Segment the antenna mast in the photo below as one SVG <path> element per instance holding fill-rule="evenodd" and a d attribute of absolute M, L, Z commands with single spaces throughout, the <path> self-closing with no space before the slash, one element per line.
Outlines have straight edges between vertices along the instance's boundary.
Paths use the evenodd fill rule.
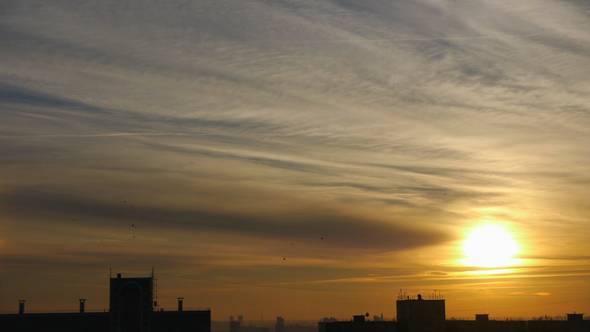
<path fill-rule="evenodd" d="M 154 267 L 152 267 L 151 276 L 153 281 L 153 285 L 154 301 L 153 305 L 157 310 L 158 304 L 157 280 L 155 277 L 155 272 Z"/>

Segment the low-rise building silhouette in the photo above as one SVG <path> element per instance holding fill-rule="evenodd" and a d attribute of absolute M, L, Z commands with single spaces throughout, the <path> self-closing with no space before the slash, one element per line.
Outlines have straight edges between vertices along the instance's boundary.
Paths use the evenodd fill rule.
<path fill-rule="evenodd" d="M 318 323 L 318 332 L 590 332 L 590 320 L 584 320 L 583 314 L 567 314 L 567 320 L 496 320 L 490 319 L 488 314 L 477 314 L 474 320 L 447 320 L 445 316 L 445 301 L 438 295 L 432 299 L 425 299 L 418 294 L 417 298 L 401 297 L 396 301 L 397 319 L 388 321 L 381 319 L 367 320 L 368 315 L 356 315 L 351 321 L 323 320 Z"/>
<path fill-rule="evenodd" d="M 351 321 L 341 321 L 325 320 L 318 323 L 318 332 L 394 332 L 398 331 L 397 327 L 398 325 L 396 321 L 390 321 L 380 320 L 374 321 L 366 320 L 364 315 L 355 315 Z"/>
<path fill-rule="evenodd" d="M 569 314 L 567 320 L 479 320 L 450 320 L 446 322 L 446 332 L 590 332 L 590 321 L 584 320 L 582 316 L 571 317 Z"/>
<path fill-rule="evenodd" d="M 154 300 L 154 277 L 124 278 L 121 274 L 117 274 L 115 278 L 110 278 L 109 312 L 87 312 L 85 308 L 86 299 L 79 299 L 79 311 L 75 313 L 26 313 L 25 308 L 25 301 L 20 299 L 18 314 L 6 314 L 0 315 L 0 331 L 6 332 L 145 332 L 211 332 L 211 310 L 183 310 L 182 298 L 178 298 L 178 311 L 154 310 L 157 304 Z"/>
<path fill-rule="evenodd" d="M 475 320 L 478 321 L 489 321 L 489 314 L 476 314 L 475 316 Z"/>

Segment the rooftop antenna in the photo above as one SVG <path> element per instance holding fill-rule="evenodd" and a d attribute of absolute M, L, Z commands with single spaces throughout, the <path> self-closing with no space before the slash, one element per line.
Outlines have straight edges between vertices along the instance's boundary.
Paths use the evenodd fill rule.
<path fill-rule="evenodd" d="M 408 292 L 407 289 L 400 289 L 398 297 L 398 300 L 408 300 L 411 298 L 408 296 Z"/>
<path fill-rule="evenodd" d="M 151 272 L 151 276 L 153 284 L 154 301 L 153 305 L 157 308 L 158 306 L 158 301 L 157 284 L 157 280 L 155 277 L 155 270 L 153 266 L 152 267 Z"/>

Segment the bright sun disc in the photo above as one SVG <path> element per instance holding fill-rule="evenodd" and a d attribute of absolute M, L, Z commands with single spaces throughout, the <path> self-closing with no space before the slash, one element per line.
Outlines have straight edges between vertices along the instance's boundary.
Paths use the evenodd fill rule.
<path fill-rule="evenodd" d="M 465 257 L 463 263 L 468 266 L 484 267 L 488 268 L 507 267 L 515 264 L 515 256 L 519 250 L 519 246 L 506 229 L 498 225 L 483 225 L 473 230 L 467 237 L 463 245 L 463 250 Z"/>

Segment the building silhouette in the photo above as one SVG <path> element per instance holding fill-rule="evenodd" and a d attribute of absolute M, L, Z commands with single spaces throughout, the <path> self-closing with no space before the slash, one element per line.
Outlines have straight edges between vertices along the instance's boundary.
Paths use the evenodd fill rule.
<path fill-rule="evenodd" d="M 409 331 L 416 332 L 445 332 L 445 299 L 423 299 L 419 293 L 416 299 L 410 298 L 398 299 L 396 303 L 397 315 L 397 321 L 399 330 L 403 332 Z"/>
<path fill-rule="evenodd" d="M 489 314 L 476 314 L 475 316 L 475 320 L 479 322 L 485 321 L 489 321 Z"/>
<path fill-rule="evenodd" d="M 275 332 L 284 332 L 285 328 L 285 320 L 283 317 L 279 316 L 276 319 L 275 328 Z"/>
<path fill-rule="evenodd" d="M 86 312 L 87 299 L 79 299 L 79 311 L 74 313 L 27 313 L 25 300 L 18 300 L 18 313 L 0 315 L 0 331 L 7 332 L 211 332 L 211 310 L 184 310 L 184 297 L 177 298 L 177 310 L 173 311 L 156 310 L 157 304 L 153 274 L 148 277 L 124 278 L 120 273 L 114 278 L 110 278 L 109 289 L 109 312 Z M 318 323 L 317 329 L 307 326 L 287 325 L 282 317 L 276 317 L 275 332 L 355 332 L 590 332 L 590 320 L 584 320 L 583 314 L 577 313 L 567 314 L 567 320 L 494 320 L 484 313 L 475 314 L 474 320 L 446 320 L 445 300 L 438 296 L 427 300 L 419 295 L 415 298 L 401 296 L 396 300 L 397 320 L 384 320 L 382 314 L 369 321 L 369 313 L 353 316 L 351 321 L 339 321 L 332 318 L 324 319 Z M 237 320 L 230 318 L 229 332 L 270 332 L 270 327 L 243 326 L 243 317 L 239 316 Z"/>
<path fill-rule="evenodd" d="M 151 332 L 151 322 L 153 309 L 155 304 L 153 300 L 153 277 L 129 278 L 123 278 L 120 273 L 114 278 L 110 278 L 110 297 L 109 295 L 110 329 L 111 332 Z"/>
<path fill-rule="evenodd" d="M 351 321 L 346 321 L 324 320 L 318 323 L 318 332 L 394 332 L 398 331 L 398 325 L 396 321 L 375 320 L 371 321 L 366 319 L 364 315 L 355 315 Z"/>
<path fill-rule="evenodd" d="M 154 310 L 157 304 L 154 300 L 154 277 L 124 278 L 120 273 L 114 278 L 110 277 L 109 312 L 89 312 L 85 310 L 86 299 L 79 299 L 79 311 L 75 313 L 27 313 L 25 308 L 26 300 L 20 300 L 18 314 L 6 314 L 0 315 L 0 331 L 5 332 L 190 332 L 211 332 L 211 310 L 183 310 L 183 298 L 178 298 L 178 310 L 174 311 Z"/>
<path fill-rule="evenodd" d="M 397 319 L 388 321 L 381 319 L 367 320 L 368 315 L 355 315 L 351 321 L 339 321 L 331 319 L 323 320 L 318 323 L 318 332 L 590 332 L 590 320 L 584 320 L 583 314 L 567 314 L 567 320 L 491 320 L 488 314 L 477 314 L 474 320 L 446 320 L 445 313 L 445 300 L 438 295 L 431 299 L 425 299 L 419 294 L 416 299 L 405 296 L 401 297 L 396 301 Z"/>

